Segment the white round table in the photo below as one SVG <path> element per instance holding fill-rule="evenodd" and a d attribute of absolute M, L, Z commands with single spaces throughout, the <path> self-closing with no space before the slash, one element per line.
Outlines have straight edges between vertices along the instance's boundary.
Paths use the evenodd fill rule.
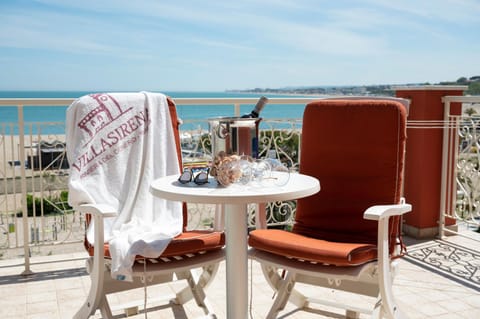
<path fill-rule="evenodd" d="M 293 173 L 289 175 L 287 183 L 281 186 L 277 185 L 275 181 L 285 181 L 284 175 L 289 173 L 273 172 L 275 179 L 267 180 L 261 183 L 252 182 L 246 185 L 231 185 L 227 187 L 219 186 L 213 178 L 209 178 L 209 183 L 200 186 L 193 183 L 181 184 L 178 180 L 178 175 L 167 176 L 153 181 L 150 188 L 153 195 L 168 200 L 195 203 L 224 204 L 225 209 L 226 261 L 227 313 L 227 319 L 247 319 L 248 311 L 248 270 L 247 215 L 247 204 L 254 203 L 262 203 L 291 200 L 309 196 L 317 193 L 320 189 L 320 183 L 316 178 L 301 174 Z"/>

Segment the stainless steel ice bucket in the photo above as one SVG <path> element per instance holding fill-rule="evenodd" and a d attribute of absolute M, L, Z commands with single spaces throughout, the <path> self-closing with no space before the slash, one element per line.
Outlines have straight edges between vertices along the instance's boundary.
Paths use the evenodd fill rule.
<path fill-rule="evenodd" d="M 261 118 L 220 117 L 208 119 L 211 136 L 212 152 L 214 158 L 220 151 L 224 151 L 228 154 L 248 155 L 254 158 L 258 158 L 258 129 Z"/>

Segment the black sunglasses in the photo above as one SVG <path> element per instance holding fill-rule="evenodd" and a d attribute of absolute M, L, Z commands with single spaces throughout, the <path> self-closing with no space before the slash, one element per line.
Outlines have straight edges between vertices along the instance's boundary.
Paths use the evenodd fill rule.
<path fill-rule="evenodd" d="M 186 168 L 183 172 L 178 179 L 179 183 L 186 184 L 192 181 L 192 178 L 194 183 L 198 185 L 202 185 L 208 183 L 208 176 L 209 170 L 208 168 L 204 169 L 201 169 L 199 173 L 194 176 L 194 172 L 190 168 Z"/>

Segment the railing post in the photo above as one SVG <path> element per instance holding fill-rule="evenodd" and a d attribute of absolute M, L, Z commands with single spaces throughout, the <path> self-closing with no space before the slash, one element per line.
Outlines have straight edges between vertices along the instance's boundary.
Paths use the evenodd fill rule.
<path fill-rule="evenodd" d="M 234 106 L 234 115 L 235 117 L 239 117 L 240 115 L 240 105 L 239 103 L 235 103 Z"/>
<path fill-rule="evenodd" d="M 26 170 L 25 143 L 24 116 L 23 109 L 23 105 L 18 105 L 17 109 L 18 111 L 19 142 L 19 149 L 20 163 L 21 167 L 20 170 L 21 174 L 22 208 L 22 219 L 23 235 L 24 257 L 24 266 L 25 268 L 21 275 L 29 275 L 33 273 L 30 269 L 30 252 L 29 247 L 28 218 L 27 199 Z"/>
<path fill-rule="evenodd" d="M 450 115 L 461 115 L 461 105 L 457 103 L 450 106 L 450 114 L 446 114 L 442 100 L 443 96 L 461 96 L 468 86 L 432 86 L 395 87 L 397 97 L 405 98 L 411 100 L 408 118 L 408 123 L 423 123 L 418 125 L 412 124 L 407 124 L 407 139 L 404 186 L 404 195 L 408 202 L 412 204 L 412 212 L 405 215 L 405 224 L 403 229 L 406 234 L 416 238 L 432 238 L 436 236 L 439 230 L 441 203 L 446 194 L 442 194 L 442 169 L 444 153 L 444 138 L 444 130 L 449 130 L 444 121 Z M 446 167 L 447 171 L 451 172 L 454 167 Z M 447 166 L 455 165 L 452 160 Z M 444 189 L 451 188 L 446 184 Z M 451 182 L 455 183 L 454 177 Z"/>

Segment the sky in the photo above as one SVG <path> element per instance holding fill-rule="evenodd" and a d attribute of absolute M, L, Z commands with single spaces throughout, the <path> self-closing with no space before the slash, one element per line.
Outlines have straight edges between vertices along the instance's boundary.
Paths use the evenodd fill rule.
<path fill-rule="evenodd" d="M 237 89 L 390 84 L 433 83 L 480 75 L 480 0 L 372 0 L 362 1 L 300 0 L 174 0 L 1 0 L 0 5 L 0 90 L 136 90 L 183 91 L 220 91 Z"/>

